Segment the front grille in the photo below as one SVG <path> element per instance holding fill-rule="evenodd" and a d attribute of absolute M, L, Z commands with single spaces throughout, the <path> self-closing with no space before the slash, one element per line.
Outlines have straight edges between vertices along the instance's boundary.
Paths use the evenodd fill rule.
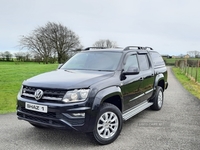
<path fill-rule="evenodd" d="M 35 100 L 35 92 L 37 89 L 41 89 L 43 91 L 43 95 L 41 99 L 39 100 L 48 101 L 58 101 L 56 102 L 60 101 L 61 103 L 61 101 L 64 96 L 66 92 L 66 90 L 53 89 L 41 88 L 37 87 L 23 86 L 22 93 L 21 97 L 22 96 L 24 98 Z"/>
<path fill-rule="evenodd" d="M 42 113 L 34 111 L 28 110 L 23 107 L 21 109 L 22 113 L 23 112 L 37 116 L 49 118 L 53 118 L 52 119 L 56 118 L 56 113 L 50 112 L 46 113 Z"/>
<path fill-rule="evenodd" d="M 72 125 L 77 125 L 84 124 L 84 118 L 74 119 L 69 118 L 65 115 L 59 114 L 58 113 L 56 117 L 56 113 L 52 112 L 44 113 L 28 110 L 23 107 L 18 107 L 17 115 L 18 115 L 20 119 L 22 119 L 26 120 L 30 122 L 43 123 L 43 124 L 52 126 L 62 128 L 67 128 L 67 125 L 58 119 L 59 118 L 63 120 L 64 120 Z"/>
<path fill-rule="evenodd" d="M 60 120 L 56 118 L 56 113 L 50 112 L 46 113 L 42 113 L 29 110 L 28 110 L 23 107 L 19 107 L 18 110 L 17 114 L 19 117 L 24 119 L 25 120 L 32 122 L 43 123 L 47 125 L 55 126 L 65 128 L 66 126 L 65 124 L 60 121 Z"/>
<path fill-rule="evenodd" d="M 37 117 L 26 115 L 18 112 L 18 116 L 28 121 L 35 122 L 44 123 L 44 124 L 56 126 L 65 128 L 65 126 L 62 122 L 54 120 L 46 119 L 42 118 L 42 119 Z"/>

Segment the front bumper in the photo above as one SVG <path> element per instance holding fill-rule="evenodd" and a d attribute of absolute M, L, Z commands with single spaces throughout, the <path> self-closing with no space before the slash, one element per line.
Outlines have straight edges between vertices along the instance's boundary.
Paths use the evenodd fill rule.
<path fill-rule="evenodd" d="M 66 104 L 48 103 L 40 102 L 33 100 L 29 100 L 22 98 L 18 95 L 17 106 L 17 113 L 18 119 L 27 121 L 31 123 L 46 127 L 58 128 L 63 129 L 73 129 L 79 131 L 85 132 L 89 132 L 93 130 L 90 121 L 95 118 L 95 114 L 93 119 L 93 116 L 94 112 L 92 112 L 90 107 L 86 107 L 84 103 L 80 104 Z M 33 104 L 39 105 L 43 105 L 47 106 L 48 110 L 47 113 L 39 112 L 31 110 L 29 110 L 25 108 L 25 103 L 27 102 Z M 71 115 L 75 113 L 76 114 L 82 113 L 80 114 L 85 114 L 85 116 L 78 116 Z"/>

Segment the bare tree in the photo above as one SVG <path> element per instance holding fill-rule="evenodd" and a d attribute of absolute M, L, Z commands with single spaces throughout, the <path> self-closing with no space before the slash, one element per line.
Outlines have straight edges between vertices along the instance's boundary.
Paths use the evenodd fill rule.
<path fill-rule="evenodd" d="M 25 55 L 25 61 L 31 61 L 32 54 L 30 52 L 26 52 L 24 53 Z"/>
<path fill-rule="evenodd" d="M 47 64 L 48 62 L 48 60 L 51 55 L 52 51 L 51 44 L 49 44 L 48 39 L 46 39 L 42 34 L 44 33 L 40 32 L 40 28 L 39 28 L 35 30 L 34 29 L 33 33 L 28 36 L 23 36 L 20 41 L 20 44 L 22 48 L 27 48 L 29 50 L 34 51 L 32 52 L 36 53 L 42 57 L 43 61 L 43 62 Z"/>
<path fill-rule="evenodd" d="M 96 41 L 93 45 L 93 46 L 98 47 L 103 47 L 112 48 L 117 47 L 117 43 L 113 41 L 111 41 L 108 39 L 106 40 L 102 40 Z"/>
<path fill-rule="evenodd" d="M 198 58 L 200 56 L 200 52 L 198 51 L 188 51 L 187 54 L 188 54 L 192 57 Z"/>
<path fill-rule="evenodd" d="M 42 28 L 45 34 L 43 35 L 47 38 L 48 38 L 51 43 L 51 46 L 54 51 L 56 51 L 58 59 L 58 62 L 61 63 L 65 62 L 68 56 L 67 57 L 67 52 L 71 50 L 74 50 L 79 48 L 82 47 L 80 43 L 79 38 L 75 33 L 66 27 L 60 24 L 59 24 L 48 22 L 45 27 L 46 28 Z"/>
<path fill-rule="evenodd" d="M 14 53 L 15 56 L 17 61 L 23 61 L 24 53 L 22 52 L 18 52 Z"/>
<path fill-rule="evenodd" d="M 39 63 L 43 61 L 42 60 L 41 56 L 37 53 L 33 53 L 33 55 L 34 61 Z"/>
<path fill-rule="evenodd" d="M 23 36 L 20 41 L 20 44 L 21 48 L 26 48 L 33 51 L 37 54 L 37 58 L 42 58 L 45 63 L 48 63 L 50 58 L 54 57 L 55 51 L 56 53 L 58 58 L 58 62 L 61 63 L 65 61 L 66 61 L 67 55 L 67 51 L 81 47 L 80 43 L 79 38 L 74 32 L 70 30 L 66 27 L 60 24 L 58 24 L 49 22 L 43 27 L 39 27 L 34 30 L 33 33 L 28 36 Z"/>
<path fill-rule="evenodd" d="M 25 61 L 23 62 L 27 61 L 31 61 L 31 57 L 33 57 L 33 54 L 29 52 L 18 52 L 14 53 L 15 56 L 17 61 Z"/>
<path fill-rule="evenodd" d="M 199 51 L 195 51 L 195 58 L 198 58 L 200 54 L 200 52 Z"/>

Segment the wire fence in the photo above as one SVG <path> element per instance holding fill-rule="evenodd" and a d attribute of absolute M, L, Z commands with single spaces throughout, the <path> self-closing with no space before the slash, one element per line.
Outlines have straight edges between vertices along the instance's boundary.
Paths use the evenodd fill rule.
<path fill-rule="evenodd" d="M 184 74 L 192 80 L 196 82 L 200 83 L 200 60 L 191 60 L 193 61 L 189 60 L 185 59 L 186 60 L 179 60 L 175 62 L 175 66 L 180 68 Z"/>

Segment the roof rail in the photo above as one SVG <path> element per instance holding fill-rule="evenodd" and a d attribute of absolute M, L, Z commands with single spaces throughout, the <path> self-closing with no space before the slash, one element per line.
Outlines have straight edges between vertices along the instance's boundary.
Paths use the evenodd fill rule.
<path fill-rule="evenodd" d="M 105 49 L 107 47 L 88 47 L 83 50 L 97 49 Z"/>
<path fill-rule="evenodd" d="M 154 49 L 150 47 L 144 47 L 145 50 L 149 50 L 147 49 L 152 50 Z"/>
<path fill-rule="evenodd" d="M 135 49 L 141 50 L 145 48 L 141 46 L 126 46 L 128 47 L 124 48 L 124 50 L 128 50 Z"/>
<path fill-rule="evenodd" d="M 111 47 L 113 48 L 120 49 L 124 49 L 121 47 Z"/>

